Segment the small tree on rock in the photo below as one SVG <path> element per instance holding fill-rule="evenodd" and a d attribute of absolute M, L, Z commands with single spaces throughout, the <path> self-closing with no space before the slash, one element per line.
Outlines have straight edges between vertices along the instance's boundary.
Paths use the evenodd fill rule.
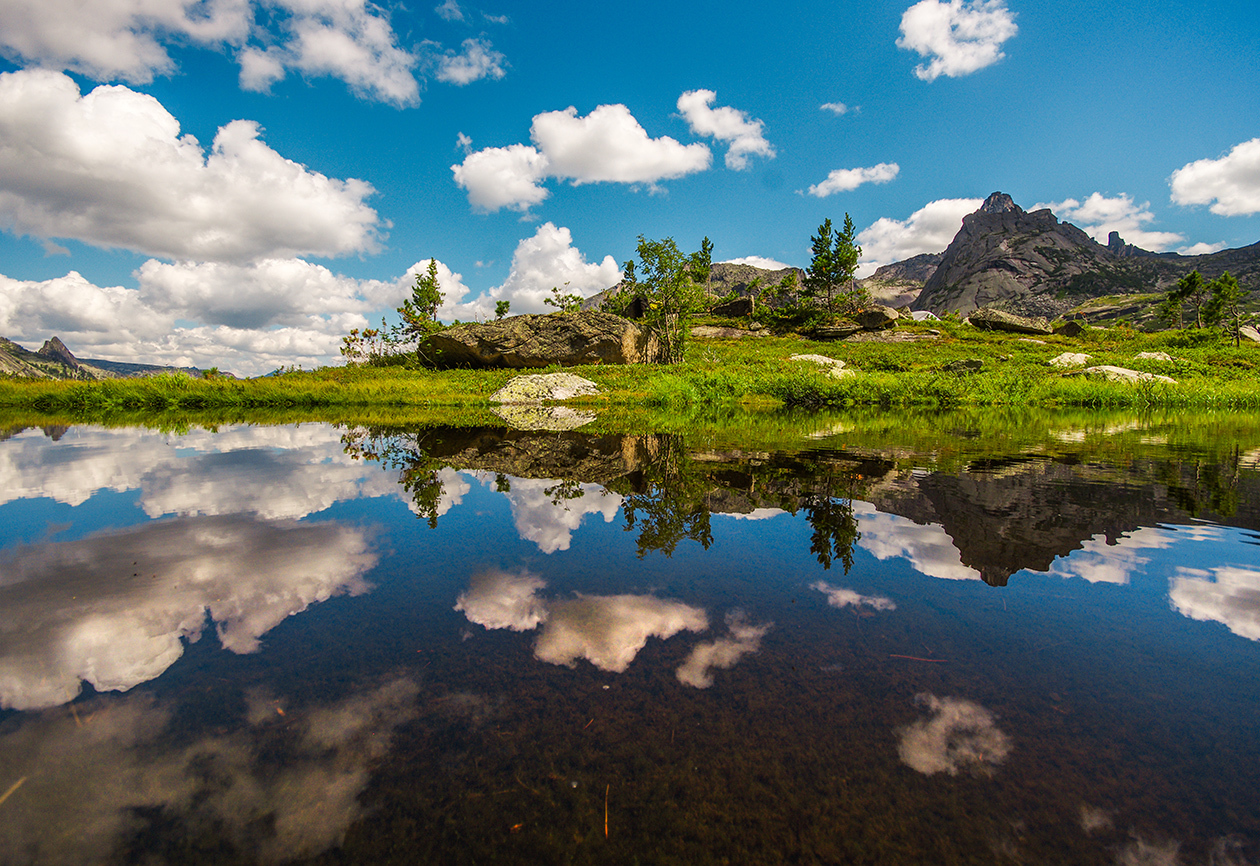
<path fill-rule="evenodd" d="M 696 275 L 704 273 L 706 279 L 712 245 L 706 242 L 701 251 L 688 255 L 681 252 L 672 238 L 649 240 L 641 235 L 637 247 L 639 266 L 632 259 L 624 264 L 621 285 L 615 304 L 624 309 L 637 298 L 644 303 L 643 325 L 657 338 L 659 362 L 673 364 L 683 362 L 686 338 L 692 316 L 703 307 L 703 284 L 697 282 Z"/>
<path fill-rule="evenodd" d="M 1252 319 L 1253 315 L 1243 309 L 1242 303 L 1249 293 L 1241 287 L 1236 278 L 1227 271 L 1208 284 L 1210 291 L 1210 298 L 1205 307 L 1203 317 L 1205 322 L 1218 325 L 1234 337 L 1236 347 L 1240 345 L 1241 329 Z"/>
<path fill-rule="evenodd" d="M 812 260 L 805 279 L 805 290 L 810 296 L 824 300 L 829 313 L 852 313 L 864 306 L 867 300 L 865 291 L 856 287 L 854 278 L 862 248 L 855 244 L 856 230 L 850 216 L 846 212 L 843 230 L 835 231 L 829 218 L 820 226 L 818 234 L 811 238 Z"/>
<path fill-rule="evenodd" d="M 425 274 L 416 273 L 411 298 L 405 300 L 397 310 L 401 319 L 397 329 L 398 337 L 401 342 L 420 340 L 442 328 L 436 319 L 436 313 L 445 298 L 438 285 L 436 260 L 431 257 Z"/>

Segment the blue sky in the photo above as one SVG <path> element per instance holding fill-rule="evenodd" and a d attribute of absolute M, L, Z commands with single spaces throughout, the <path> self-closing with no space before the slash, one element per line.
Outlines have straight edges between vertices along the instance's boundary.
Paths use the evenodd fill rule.
<path fill-rule="evenodd" d="M 353 0 L 0 0 L 0 333 L 33 348 L 56 333 L 80 356 L 222 367 L 241 374 L 335 362 L 341 335 L 393 313 L 417 268 L 436 257 L 450 317 L 485 318 L 502 298 L 517 312 L 537 312 L 554 284 L 588 296 L 612 284 L 641 234 L 693 249 L 708 235 L 718 260 L 757 258 L 805 267 L 811 235 L 824 218 L 851 216 L 861 232 L 865 268 L 945 247 L 962 219 L 989 192 L 1004 190 L 1026 209 L 1042 204 L 1104 240 L 1109 229 L 1148 249 L 1203 251 L 1260 241 L 1260 8 L 1249 2 L 930 0 L 881 3 L 667 4 L 396 2 L 379 6 Z"/>

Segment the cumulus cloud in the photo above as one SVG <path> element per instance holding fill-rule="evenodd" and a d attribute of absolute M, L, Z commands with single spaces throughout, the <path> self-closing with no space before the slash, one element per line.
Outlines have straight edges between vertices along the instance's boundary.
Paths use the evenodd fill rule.
<path fill-rule="evenodd" d="M 982 205 L 983 199 L 944 199 L 931 202 L 913 213 L 905 220 L 881 218 L 860 232 L 855 239 L 863 248 L 862 264 L 864 271 L 873 272 L 876 267 L 926 253 L 936 253 L 944 251 L 961 228 L 963 217 L 977 210 Z"/>
<path fill-rule="evenodd" d="M 750 154 L 771 158 L 775 156 L 774 148 L 763 135 L 764 122 L 758 119 L 750 119 L 746 112 L 727 106 L 713 108 L 712 104 L 716 98 L 716 92 L 709 90 L 696 90 L 682 93 L 677 102 L 678 111 L 686 119 L 693 134 L 711 137 L 730 144 L 725 159 L 726 167 L 736 170 L 743 170 L 748 167 Z"/>
<path fill-rule="evenodd" d="M 900 730 L 898 751 L 902 761 L 916 771 L 928 775 L 945 772 L 955 776 L 961 771 L 988 773 L 1007 758 L 1012 748 L 1008 736 L 997 728 L 991 714 L 981 706 L 963 699 L 953 697 L 939 698 L 927 692 L 915 696 L 915 703 L 925 707 L 930 715 Z"/>
<path fill-rule="evenodd" d="M 886 183 L 894 179 L 900 171 L 897 164 L 881 163 L 871 167 L 848 169 L 837 169 L 830 172 L 824 181 L 810 186 L 807 191 L 811 195 L 821 198 L 840 192 L 850 191 L 866 183 Z"/>
<path fill-rule="evenodd" d="M 1060 219 L 1074 223 L 1100 243 L 1105 244 L 1111 231 L 1117 231 L 1126 242 L 1151 251 L 1161 252 L 1176 244 L 1183 243 L 1186 238 L 1176 233 L 1151 231 L 1143 227 L 1155 220 L 1149 202 L 1137 203 L 1127 194 L 1109 197 L 1096 191 L 1083 201 L 1069 198 L 1061 202 L 1038 203 L 1031 209 L 1050 208 Z"/>
<path fill-rule="evenodd" d="M 830 102 L 820 105 L 820 109 L 834 114 L 837 116 L 842 116 L 847 113 L 852 112 L 857 112 L 860 108 L 855 106 L 851 107 L 842 102 Z"/>
<path fill-rule="evenodd" d="M 819 581 L 810 585 L 811 589 L 817 590 L 827 596 L 829 606 L 838 608 L 867 606 L 880 611 L 891 611 L 896 609 L 896 605 L 891 599 L 881 596 L 866 596 L 849 589 L 835 587 L 823 581 Z"/>
<path fill-rule="evenodd" d="M 576 492 L 574 498 L 558 498 L 553 490 L 563 482 L 557 479 L 527 479 L 514 477 L 509 479 L 510 489 L 505 495 L 510 504 L 516 530 L 521 539 L 534 542 L 542 553 L 548 554 L 569 549 L 573 533 L 581 526 L 588 514 L 601 515 L 606 523 L 614 520 L 620 508 L 622 497 L 594 484 L 580 484 L 575 491 L 566 491 L 566 497 Z M 491 480 L 487 473 L 483 477 L 487 483 Z"/>
<path fill-rule="evenodd" d="M 49 542 L 13 548 L 5 555 L 0 600 L 0 706 L 22 710 L 53 706 L 75 698 L 84 680 L 100 691 L 125 690 L 159 675 L 183 654 L 183 640 L 198 640 L 210 615 L 223 648 L 239 653 L 256 652 L 260 637 L 287 617 L 340 593 L 361 594 L 369 589 L 362 577 L 377 561 L 362 530 L 335 524 L 260 520 L 232 515 L 161 521 L 66 542 Z"/>
<path fill-rule="evenodd" d="M 1260 137 L 1236 145 L 1225 155 L 1216 159 L 1204 159 L 1189 163 L 1173 172 L 1170 178 L 1172 202 L 1182 205 L 1210 204 L 1210 211 L 1223 216 L 1251 215 L 1260 211 Z"/>
<path fill-rule="evenodd" d="M 172 44 L 191 44 L 235 53 L 241 68 L 240 83 L 247 90 L 265 90 L 294 70 L 308 76 L 329 76 L 343 81 L 363 97 L 403 106 L 419 102 L 419 86 L 412 72 L 417 59 L 400 45 L 383 9 L 367 0 L 102 0 L 87 4 L 71 0 L 13 0 L 0 8 L 0 49 L 9 57 L 46 68 L 71 70 L 95 79 L 145 83 L 177 69 L 165 46 Z"/>
<path fill-rule="evenodd" d="M 460 305 L 449 307 L 450 314 L 463 319 L 486 318 L 493 314 L 496 301 L 509 300 L 513 313 L 538 313 L 551 311 L 544 301 L 552 296 L 551 289 L 558 286 L 565 293 L 589 297 L 615 285 L 621 280 L 621 269 L 609 254 L 600 263 L 588 262 L 580 250 L 574 246 L 570 229 L 547 222 L 538 228 L 533 236 L 520 241 L 513 255 L 508 277 L 501 285 L 492 288 L 479 297 Z"/>
<path fill-rule="evenodd" d="M 600 670 L 619 673 L 624 672 L 650 637 L 666 639 L 682 631 L 700 632 L 708 629 L 708 620 L 704 610 L 680 602 L 639 595 L 579 596 L 574 599 L 553 601 L 535 647 L 535 657 L 541 661 L 571 667 L 583 657 Z"/>
<path fill-rule="evenodd" d="M 729 635 L 714 641 L 697 644 L 684 662 L 676 671 L 676 677 L 682 684 L 702 689 L 713 686 L 715 669 L 728 670 L 733 667 L 745 656 L 759 651 L 761 641 L 773 624 L 751 625 L 742 611 L 732 611 L 725 617 Z"/>
<path fill-rule="evenodd" d="M 1210 254 L 1224 249 L 1229 245 L 1224 242 L 1209 243 L 1207 242 L 1199 242 L 1189 246 L 1177 248 L 1176 252 L 1182 255 L 1191 256 Z"/>
<path fill-rule="evenodd" d="M 767 270 L 780 270 L 792 267 L 775 259 L 759 256 L 746 256 L 727 260 L 724 263 L 735 264 L 743 264 Z"/>
<path fill-rule="evenodd" d="M 867 503 L 855 501 L 853 506 L 861 527 L 861 535 L 857 545 L 882 561 L 897 557 L 906 559 L 915 569 L 926 576 L 955 580 L 982 579 L 979 572 L 961 562 L 961 555 L 950 537 L 939 524 L 919 524 L 900 516 L 878 512 L 875 508 Z"/>
<path fill-rule="evenodd" d="M 1260 641 L 1260 571 L 1236 566 L 1220 566 L 1207 570 L 1180 567 L 1170 583 L 1169 600 L 1176 611 L 1194 620 L 1220 622 L 1235 634 L 1248 639 Z"/>
<path fill-rule="evenodd" d="M 506 59 L 503 54 L 494 50 L 487 39 L 466 39 L 462 44 L 462 50 L 458 53 L 449 51 L 437 61 L 437 70 L 435 74 L 437 80 L 461 86 L 487 78 L 498 80 L 503 78 L 506 73 L 503 67 Z"/>
<path fill-rule="evenodd" d="M 443 19 L 449 21 L 464 21 L 466 17 L 460 5 L 454 0 L 444 0 L 446 1 L 433 10 Z"/>
<path fill-rule="evenodd" d="M 287 159 L 263 143 L 259 125 L 238 119 L 220 128 L 208 153 L 194 137 L 180 134 L 179 123 L 156 99 L 121 86 L 101 86 L 84 96 L 68 75 L 40 70 L 0 73 L 0 221 L 13 231 L 42 238 L 72 238 L 100 247 L 129 249 L 164 258 L 241 263 L 255 259 L 309 254 L 331 256 L 378 249 L 380 218 L 364 201 L 375 191 L 365 181 L 332 179 Z"/>
<path fill-rule="evenodd" d="M 545 603 L 536 594 L 547 585 L 540 577 L 521 568 L 517 574 L 495 569 L 475 575 L 471 578 L 468 590 L 459 596 L 454 609 L 464 613 L 469 621 L 489 629 L 509 629 L 513 631 L 531 631 L 547 618 Z"/>
<path fill-rule="evenodd" d="M 712 153 L 701 143 L 685 145 L 668 136 L 652 139 L 624 105 L 601 105 L 584 117 L 579 117 L 575 107 L 535 115 L 531 128 L 532 146 L 517 144 L 501 148 L 489 148 L 468 154 L 460 164 L 451 167 L 457 184 L 468 192 L 472 207 L 488 212 L 506 208 L 524 211 L 546 198 L 549 192 L 539 184 L 547 178 L 565 179 L 576 185 L 599 182 L 655 185 L 659 182 L 710 168 Z"/>
<path fill-rule="evenodd" d="M 10 850 L 23 852 L 23 859 L 44 863 L 105 862 L 118 857 L 117 847 L 139 828 L 142 813 L 157 813 L 184 826 L 214 827 L 215 841 L 268 864 L 309 857 L 340 844 L 348 827 L 365 813 L 358 799 L 368 782 L 372 765 L 389 752 L 393 730 L 416 715 L 417 686 L 407 678 L 396 678 L 331 703 L 304 707 L 260 694 L 251 695 L 248 715 L 237 728 L 192 739 L 180 738 L 170 723 L 175 711 L 146 696 L 100 697 L 81 705 L 77 716 L 55 711 L 28 715 L 0 735 L 0 763 L 15 777 L 25 779 L 20 796 L 8 801 L 0 814 L 0 833 Z M 74 826 L 73 833 L 48 833 L 48 826 Z M 281 767 L 274 759 L 277 747 L 286 757 Z"/>
<path fill-rule="evenodd" d="M 902 35 L 895 41 L 898 47 L 916 52 L 930 62 L 915 66 L 915 75 L 922 80 L 931 82 L 940 76 L 961 77 L 993 64 L 1005 57 L 1001 49 L 1003 43 L 1018 33 L 1013 14 L 1007 9 L 1003 0 L 921 0 L 903 13 L 899 29 Z"/>

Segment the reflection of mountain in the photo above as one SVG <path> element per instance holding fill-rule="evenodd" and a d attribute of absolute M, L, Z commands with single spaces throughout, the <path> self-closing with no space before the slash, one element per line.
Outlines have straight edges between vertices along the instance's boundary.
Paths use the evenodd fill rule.
<path fill-rule="evenodd" d="M 242 654 L 257 651 L 260 637 L 288 616 L 339 593 L 359 594 L 369 589 L 361 576 L 377 562 L 362 530 L 330 523 L 255 520 L 241 515 L 158 521 L 127 530 L 101 533 L 77 541 L 41 543 L 9 550 L 0 567 L 0 706 L 19 709 L 48 707 L 74 699 L 83 680 L 100 690 L 126 690 L 159 675 L 183 654 L 183 640 L 198 640 L 210 616 L 223 647 Z"/>
<path fill-rule="evenodd" d="M 142 695 L 96 698 L 79 706 L 77 715 L 53 711 L 30 715 L 0 733 L 0 763 L 8 779 L 23 778 L 22 790 L 0 808 L 0 836 L 4 841 L 3 862 L 42 863 L 166 862 L 164 857 L 128 857 L 127 843 L 138 837 L 150 851 L 163 842 L 192 862 L 285 862 L 317 854 L 339 844 L 350 824 L 365 812 L 357 800 L 368 782 L 372 763 L 387 754 L 394 729 L 416 715 L 417 685 L 400 677 L 324 706 L 283 709 L 280 701 L 252 695 L 246 721 L 239 728 L 180 743 L 171 712 Z"/>

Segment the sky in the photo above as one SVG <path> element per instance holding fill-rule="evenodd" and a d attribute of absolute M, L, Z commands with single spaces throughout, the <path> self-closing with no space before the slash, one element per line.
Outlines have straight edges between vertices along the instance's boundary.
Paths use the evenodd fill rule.
<path fill-rule="evenodd" d="M 950 0 L 696 4 L 644 0 L 635 4 L 306 0 L 0 0 L 0 334 L 33 349 L 56 334 L 80 357 L 212 367 L 244 375 L 338 363 L 342 335 L 395 317 L 415 275 L 436 259 L 445 321 L 487 319 L 504 299 L 513 313 L 546 312 L 552 287 L 587 297 L 616 283 L 639 238 L 672 238 L 687 252 L 712 239 L 714 260 L 806 267 L 819 224 L 852 216 L 863 249 L 862 276 L 879 265 L 946 248 L 965 216 L 993 191 L 1005 191 L 1027 210 L 1045 206 L 1105 243 L 1109 230 L 1146 249 L 1194 253 L 1253 244 L 1260 239 L 1260 10 L 1254 0 L 1184 3 L 1171 0 Z"/>

